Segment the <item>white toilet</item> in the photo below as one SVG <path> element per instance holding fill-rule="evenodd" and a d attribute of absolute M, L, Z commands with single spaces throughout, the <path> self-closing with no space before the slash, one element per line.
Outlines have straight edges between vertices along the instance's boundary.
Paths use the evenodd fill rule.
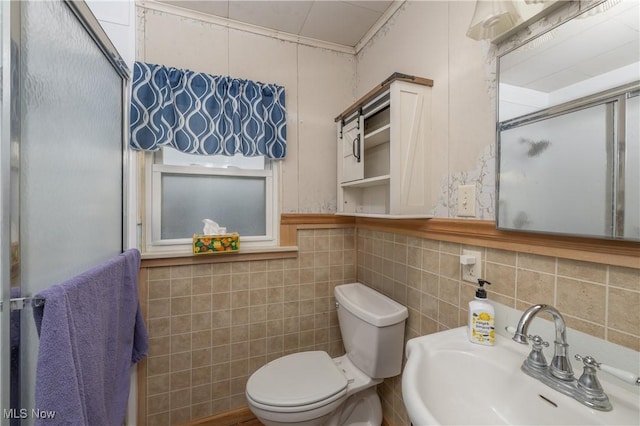
<path fill-rule="evenodd" d="M 246 388 L 246 395 L 249 407 L 259 420 L 267 426 L 287 425 L 306 426 L 324 425 L 333 426 L 345 425 L 378 426 L 382 423 L 382 408 L 375 387 L 385 378 L 400 375 L 402 362 L 405 320 L 408 316 L 407 308 L 359 282 L 336 286 L 334 291 L 339 323 L 346 354 L 333 360 L 324 351 L 310 351 L 283 356 L 261 367 L 249 378 Z"/>

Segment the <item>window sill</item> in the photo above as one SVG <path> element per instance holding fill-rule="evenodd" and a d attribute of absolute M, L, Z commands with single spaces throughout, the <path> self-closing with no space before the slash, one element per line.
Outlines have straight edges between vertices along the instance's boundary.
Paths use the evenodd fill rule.
<path fill-rule="evenodd" d="M 277 247 L 267 247 L 242 249 L 238 252 L 232 253 L 223 253 L 195 255 L 191 252 L 172 252 L 150 253 L 142 253 L 141 268 L 153 267 L 191 265 L 200 264 L 234 262 L 258 260 L 265 260 L 294 258 L 298 256 L 298 246 L 279 246 Z"/>

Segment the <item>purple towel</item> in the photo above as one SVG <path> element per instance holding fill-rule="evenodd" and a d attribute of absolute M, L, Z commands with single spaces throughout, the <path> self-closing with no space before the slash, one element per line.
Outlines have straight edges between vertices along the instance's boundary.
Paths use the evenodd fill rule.
<path fill-rule="evenodd" d="M 36 295 L 45 299 L 45 305 L 34 309 L 34 317 L 40 338 L 36 377 L 35 409 L 55 413 L 55 418 L 46 420 L 37 420 L 35 424 L 96 425 L 122 425 L 125 417 L 130 385 L 130 367 L 147 355 L 148 339 L 140 309 L 137 289 L 140 260 L 139 250 L 132 249 L 84 273 L 61 284 L 53 286 Z"/>

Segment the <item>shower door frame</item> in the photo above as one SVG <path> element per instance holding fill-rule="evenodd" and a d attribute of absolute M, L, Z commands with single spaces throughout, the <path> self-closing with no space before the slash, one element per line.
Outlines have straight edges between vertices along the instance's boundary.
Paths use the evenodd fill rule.
<path fill-rule="evenodd" d="M 20 410 L 20 380 L 19 363 L 11 362 L 11 313 L 32 302 L 30 295 L 22 295 L 20 277 L 20 255 L 11 255 L 20 251 L 20 163 L 21 95 L 20 91 L 21 37 L 21 1 L 2 1 L 0 5 L 1 56 L 2 70 L 1 80 L 2 90 L 0 117 L 0 322 L 0 425 L 19 424 L 20 419 L 6 414 L 9 409 Z M 122 80 L 121 103 L 122 107 L 121 158 L 121 199 L 122 210 L 121 227 L 121 252 L 128 240 L 129 200 L 129 153 L 128 142 L 130 71 L 125 62 L 90 9 L 84 1 L 61 0 L 62 7 L 68 7 Z M 14 318 L 14 330 L 19 330 L 19 318 L 17 325 Z M 17 231 L 12 243 L 12 228 Z"/>

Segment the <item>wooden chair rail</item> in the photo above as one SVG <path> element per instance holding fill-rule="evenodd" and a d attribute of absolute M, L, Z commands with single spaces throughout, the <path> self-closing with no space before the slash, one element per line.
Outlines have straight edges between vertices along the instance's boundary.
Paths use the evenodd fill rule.
<path fill-rule="evenodd" d="M 287 234 L 295 246 L 295 230 L 300 229 L 318 227 L 335 227 L 354 226 L 358 228 L 406 235 L 477 246 L 586 261 L 640 269 L 640 243 L 628 241 L 588 238 L 497 230 L 494 221 L 437 218 L 429 219 L 386 219 L 343 216 L 328 214 L 283 214 L 281 218 L 282 234 Z"/>

